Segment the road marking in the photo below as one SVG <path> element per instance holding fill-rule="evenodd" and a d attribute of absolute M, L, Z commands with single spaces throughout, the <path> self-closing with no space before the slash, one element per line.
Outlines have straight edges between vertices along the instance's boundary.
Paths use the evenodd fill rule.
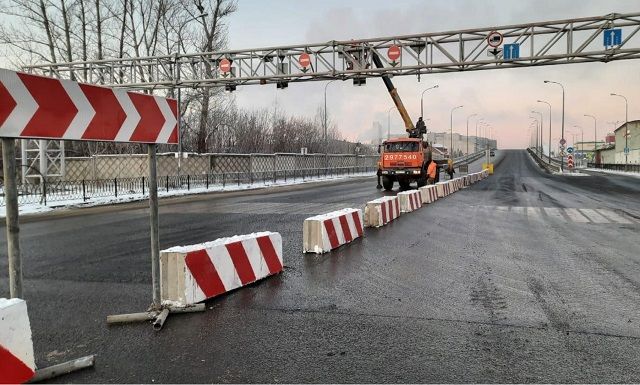
<path fill-rule="evenodd" d="M 564 211 L 571 220 L 575 222 L 582 223 L 587 223 L 590 221 L 585 216 L 581 214 L 579 210 L 574 208 L 565 208 Z"/>
<path fill-rule="evenodd" d="M 538 219 L 540 219 L 541 215 L 541 213 L 537 207 L 528 207 L 527 210 L 528 217 Z"/>
<path fill-rule="evenodd" d="M 592 209 L 580 209 L 580 211 L 592 221 L 592 222 L 597 223 L 609 223 L 609 220 Z"/>
<path fill-rule="evenodd" d="M 599 209 L 598 212 L 604 216 L 615 222 L 625 224 L 632 224 L 633 222 L 623 217 L 612 211 L 605 209 Z"/>
<path fill-rule="evenodd" d="M 566 221 L 565 217 L 562 214 L 562 212 L 560 208 L 550 207 L 545 207 L 544 210 L 545 212 L 548 216 L 559 220 Z"/>
<path fill-rule="evenodd" d="M 512 206 L 510 211 L 519 214 L 523 214 L 525 213 L 525 209 L 524 207 L 516 206 Z"/>

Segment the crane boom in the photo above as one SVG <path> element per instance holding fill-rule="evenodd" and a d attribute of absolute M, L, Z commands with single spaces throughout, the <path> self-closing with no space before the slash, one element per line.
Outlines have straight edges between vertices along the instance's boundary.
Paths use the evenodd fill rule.
<path fill-rule="evenodd" d="M 411 134 L 415 131 L 414 125 L 397 91 L 387 73 L 383 73 L 382 78 L 385 85 L 396 107 L 399 112 L 404 123 L 406 131 Z M 371 51 L 373 52 L 372 59 L 374 63 L 377 68 L 384 68 L 384 67 L 378 55 L 375 51 Z"/>

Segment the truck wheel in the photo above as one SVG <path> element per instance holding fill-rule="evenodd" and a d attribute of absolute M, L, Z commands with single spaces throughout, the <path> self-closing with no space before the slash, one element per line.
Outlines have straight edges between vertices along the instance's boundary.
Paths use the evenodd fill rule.
<path fill-rule="evenodd" d="M 410 181 L 406 180 L 402 180 L 404 181 L 399 181 L 400 189 L 404 191 L 405 190 L 409 190 L 410 188 Z"/>
<path fill-rule="evenodd" d="M 382 184 L 385 190 L 387 191 L 391 191 L 393 187 L 394 181 L 388 176 L 383 176 L 382 179 Z"/>

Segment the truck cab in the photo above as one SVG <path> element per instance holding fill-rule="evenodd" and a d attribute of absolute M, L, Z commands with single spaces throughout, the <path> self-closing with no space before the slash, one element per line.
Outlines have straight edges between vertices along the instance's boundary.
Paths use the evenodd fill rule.
<path fill-rule="evenodd" d="M 426 144 L 419 138 L 395 138 L 384 141 L 380 147 L 380 158 L 378 164 L 378 173 L 382 180 L 382 185 L 387 192 L 392 189 L 395 182 L 399 183 L 401 189 L 405 190 L 409 188 L 412 182 L 417 182 L 418 188 L 427 184 L 427 161 L 428 161 Z"/>

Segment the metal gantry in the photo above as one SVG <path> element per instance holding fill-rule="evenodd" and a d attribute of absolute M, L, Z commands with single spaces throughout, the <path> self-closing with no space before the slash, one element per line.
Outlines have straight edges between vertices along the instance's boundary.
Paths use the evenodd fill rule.
<path fill-rule="evenodd" d="M 383 75 L 420 75 L 435 73 L 486 70 L 561 64 L 608 61 L 640 58 L 640 13 L 612 14 L 601 16 L 423 34 L 286 46 L 146 57 L 109 59 L 82 62 L 44 64 L 25 67 L 30 72 L 76 79 L 83 82 L 136 89 L 173 89 L 177 87 L 195 87 L 223 86 L 232 91 L 237 85 L 260 84 L 276 84 L 281 88 L 292 82 L 354 79 L 355 84 L 363 84 L 365 79 Z M 492 48 L 486 38 L 492 31 L 503 35 L 503 44 L 518 44 L 518 55 L 514 56 L 512 50 L 507 56 Z M 613 28 L 622 30 L 622 40 L 605 47 L 607 39 L 603 34 Z M 384 68 L 376 68 L 372 63 L 372 51 L 376 51 L 384 64 Z"/>

